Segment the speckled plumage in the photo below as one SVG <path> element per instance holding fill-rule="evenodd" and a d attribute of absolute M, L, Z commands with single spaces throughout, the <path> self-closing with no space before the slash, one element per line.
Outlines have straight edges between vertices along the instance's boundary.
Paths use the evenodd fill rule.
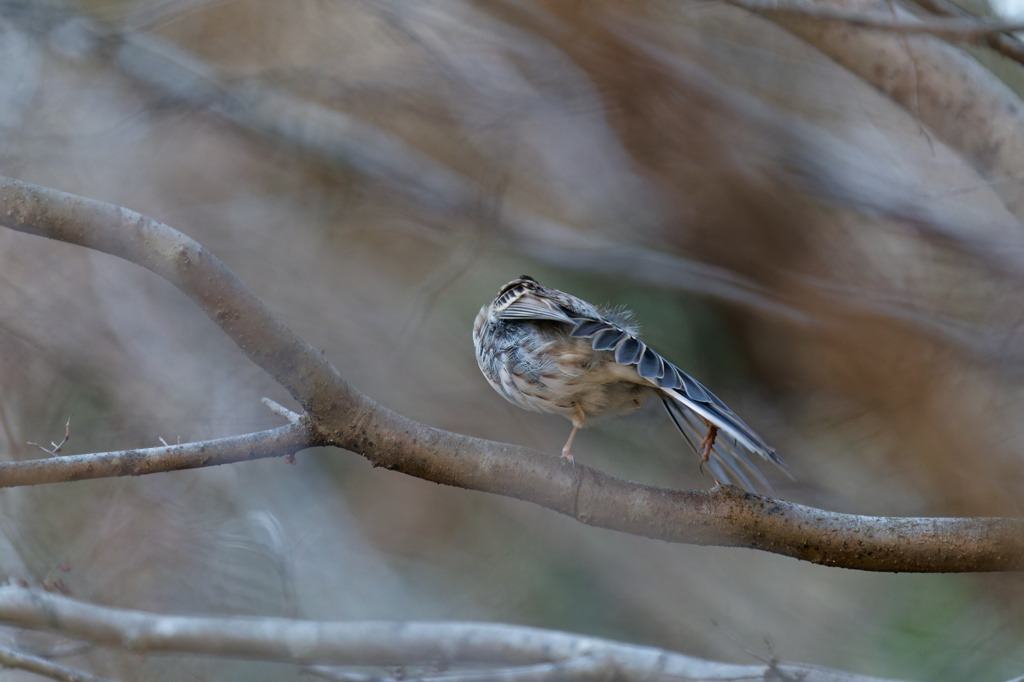
<path fill-rule="evenodd" d="M 753 491 L 754 485 L 748 473 L 769 489 L 770 485 L 743 449 L 781 466 L 782 461 L 770 446 L 709 390 L 641 342 L 631 313 L 621 309 L 600 309 L 576 297 L 539 284 L 530 277 L 524 276 L 505 285 L 492 303 L 481 308 L 472 331 L 479 368 L 495 390 L 511 402 L 527 410 L 560 414 L 573 422 L 573 429 L 562 455 L 572 461 L 571 442 L 586 418 L 625 413 L 640 407 L 648 397 L 660 397 L 678 429 L 722 482 L 734 481 Z M 707 427 L 707 434 L 697 447 L 692 439 Z M 714 438 L 720 428 L 734 443 Z"/>

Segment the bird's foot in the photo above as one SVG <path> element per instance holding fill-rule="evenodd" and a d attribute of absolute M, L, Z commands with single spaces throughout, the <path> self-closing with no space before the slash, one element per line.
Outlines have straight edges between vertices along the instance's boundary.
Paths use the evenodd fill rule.
<path fill-rule="evenodd" d="M 718 427 L 708 422 L 708 431 L 706 435 L 699 445 L 698 450 L 701 454 L 701 464 L 708 462 L 710 453 L 715 443 L 718 431 Z"/>

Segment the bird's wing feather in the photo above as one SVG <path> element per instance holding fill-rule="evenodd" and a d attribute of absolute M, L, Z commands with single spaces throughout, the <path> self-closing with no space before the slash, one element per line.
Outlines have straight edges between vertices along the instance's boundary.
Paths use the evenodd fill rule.
<path fill-rule="evenodd" d="M 606 320 L 573 316 L 575 326 L 570 336 L 592 339 L 593 349 L 613 351 L 616 363 L 624 365 L 635 365 L 640 376 L 681 404 L 715 425 L 746 448 L 778 464 L 783 463 L 772 448 L 737 415 L 704 386 L 623 329 Z"/>
<path fill-rule="evenodd" d="M 573 324 L 573 320 L 560 306 L 546 298 L 530 295 L 522 295 L 513 299 L 502 308 L 496 311 L 499 319 L 508 320 L 548 320 Z"/>

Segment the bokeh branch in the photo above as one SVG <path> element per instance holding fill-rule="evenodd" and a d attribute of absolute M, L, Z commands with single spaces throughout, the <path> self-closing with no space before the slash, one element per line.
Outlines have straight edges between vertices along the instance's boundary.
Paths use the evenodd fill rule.
<path fill-rule="evenodd" d="M 73 25 L 90 38 L 79 42 L 91 49 L 75 52 L 105 61 L 158 96 L 200 110 L 337 167 L 353 169 L 399 193 L 443 211 L 473 212 L 480 192 L 475 180 L 420 150 L 392 131 L 256 78 L 234 81 L 220 73 L 217 65 L 154 34 L 134 31 L 114 32 L 67 8 L 47 17 L 55 26 Z M 819 130 L 753 106 L 720 81 L 711 81 L 691 68 L 679 69 L 678 60 L 626 31 L 629 42 L 658 68 L 674 69 L 675 87 L 694 91 L 698 100 L 742 115 L 746 125 L 770 127 L 772 139 L 790 141 L 780 147 L 779 168 L 799 176 L 811 193 L 843 205 L 880 213 L 914 226 L 925 239 L 980 258 L 983 266 L 1019 279 L 1021 270 L 1000 246 L 960 227 L 965 223 L 976 224 L 980 217 L 951 215 L 948 206 L 936 211 L 930 201 L 914 200 L 916 188 L 887 177 L 872 183 L 867 172 L 852 161 L 860 152 Z M 575 230 L 572 225 L 529 210 L 510 197 L 493 220 L 526 254 L 561 268 L 605 273 L 692 293 L 810 328 L 822 326 L 822 319 L 801 309 L 800 302 L 778 287 L 769 287 L 737 271 L 663 249 L 647 248 L 640 242 Z M 917 328 L 920 332 L 970 352 L 982 360 L 1007 366 L 1021 363 L 1017 347 L 989 342 L 990 335 L 963 329 L 916 302 L 887 292 L 883 298 L 861 287 L 851 292 L 822 281 L 804 281 L 796 288 L 828 298 L 824 305 L 847 307 Z M 861 40 L 900 41 L 902 36 L 868 36 L 851 20 L 862 19 L 883 27 L 924 26 L 917 17 L 901 15 L 901 21 L 826 6 L 738 0 L 729 4 L 762 14 L 811 41 L 823 27 L 808 11 L 837 19 L 838 29 L 854 31 L 854 39 L 820 38 L 834 58 L 859 60 Z M 973 92 L 962 93 L 962 107 L 986 108 L 979 121 L 998 120 L 1016 110 L 1006 99 L 1005 86 L 980 78 L 973 70 L 933 86 L 947 98 L 961 92 L 960 83 L 984 90 L 981 99 Z M 383 4 L 371 6 L 374 12 L 416 43 L 429 44 L 429 31 Z M 140 13 L 131 26 L 159 24 L 174 7 Z M 934 70 L 944 75 L 977 67 L 954 60 Z M 923 93 L 929 82 L 924 63 L 899 72 L 922 71 L 914 90 Z M 804 154 L 793 154 L 793 148 L 811 148 L 828 157 L 827 163 L 813 162 Z M 885 55 L 884 68 L 907 57 L 905 46 L 899 42 L 895 55 Z M 961 28 L 978 26 L 976 19 L 960 16 Z M 883 66 L 858 67 L 868 79 Z M 880 53 L 872 42 L 864 51 L 871 61 Z M 1005 178 L 1006 168 L 991 168 L 985 174 Z M 928 116 L 923 103 L 914 107 L 914 116 Z M 888 72 L 878 83 L 898 82 L 897 76 Z M 953 59 L 949 55 L 928 53 L 929 59 Z M 1000 121 L 992 130 L 1005 130 L 1010 121 Z M 999 155 L 1008 162 L 1021 155 Z"/>
<path fill-rule="evenodd" d="M 796 12 L 754 9 L 764 4 L 752 1 L 748 7 L 804 40 L 892 99 L 937 137 L 968 160 L 982 177 L 995 180 L 1017 177 L 1023 170 L 1022 157 L 1024 121 L 1019 96 L 981 64 L 962 51 L 944 43 L 928 31 L 910 36 L 906 33 L 869 30 L 846 21 L 825 21 Z M 993 185 L 993 189 L 1019 221 L 1024 216 L 1024 201 L 1013 182 L 1009 186 Z M 818 12 L 848 14 L 849 6 L 838 2 L 824 2 L 815 4 Z M 896 19 L 882 20 L 928 25 L 929 21 L 922 21 L 897 6 L 893 9 Z M 980 27 L 987 21 L 978 19 L 945 19 L 936 21 L 964 21 Z M 964 125 L 965 120 L 972 120 L 974 125 Z"/>
<path fill-rule="evenodd" d="M 682 491 L 643 485 L 610 476 L 583 466 L 570 467 L 559 459 L 529 449 L 477 439 L 425 426 L 386 409 L 360 393 L 315 349 L 286 327 L 224 264 L 197 243 L 168 226 L 127 209 L 11 179 L 0 179 L 0 222 L 13 229 L 114 254 L 159 274 L 187 294 L 252 360 L 282 384 L 303 407 L 306 419 L 272 432 L 185 446 L 6 463 L 0 471 L 0 485 L 19 485 L 89 476 L 115 476 L 212 465 L 227 461 L 294 452 L 304 446 L 332 445 L 359 453 L 374 464 L 438 483 L 505 495 L 533 502 L 592 525 L 675 542 L 757 548 L 822 564 L 877 571 L 930 572 L 1017 570 L 1024 568 L 1024 519 L 889 518 L 836 514 L 722 487 L 707 491 Z"/>
<path fill-rule="evenodd" d="M 894 19 L 883 14 L 857 11 L 848 11 L 811 2 L 779 2 L 775 0 L 726 0 L 729 4 L 770 17 L 777 16 L 791 16 L 829 22 L 837 22 L 868 30 L 908 34 L 925 34 L 948 39 L 970 41 L 989 35 L 1024 30 L 1024 22 L 975 17 L 931 18 Z"/>
<path fill-rule="evenodd" d="M 11 586 L 0 588 L 0 621 L 25 628 L 51 631 L 102 646 L 114 646 L 141 653 L 179 652 L 296 663 L 372 666 L 389 665 L 447 667 L 454 663 L 472 667 L 477 679 L 489 679 L 489 675 L 531 667 L 543 674 L 535 679 L 572 679 L 617 678 L 654 680 L 703 679 L 713 675 L 715 679 L 797 679 L 822 682 L 840 679 L 850 682 L 870 682 L 876 679 L 804 666 L 776 664 L 772 661 L 758 665 L 732 665 L 711 662 L 667 651 L 545 629 L 476 622 L 320 622 L 273 618 L 226 618 L 170 616 L 98 606 L 38 590 Z"/>

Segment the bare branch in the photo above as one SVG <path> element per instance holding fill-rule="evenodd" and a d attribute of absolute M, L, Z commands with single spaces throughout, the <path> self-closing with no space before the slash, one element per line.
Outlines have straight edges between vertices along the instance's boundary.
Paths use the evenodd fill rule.
<path fill-rule="evenodd" d="M 578 677 L 585 670 L 591 680 L 597 671 L 605 678 L 676 680 L 682 678 L 767 679 L 769 674 L 808 681 L 843 680 L 850 682 L 869 682 L 874 679 L 803 666 L 767 664 L 748 666 L 715 663 L 659 649 L 543 629 L 477 622 L 322 622 L 272 618 L 228 618 L 169 616 L 98 606 L 38 590 L 9 586 L 0 588 L 0 621 L 18 627 L 51 631 L 99 645 L 146 653 L 179 652 L 297 663 L 326 663 L 355 666 L 466 664 L 514 666 L 518 672 L 547 671 L 545 679 Z M 493 679 L 541 679 L 536 677 L 515 678 L 497 676 Z M 451 679 L 468 679 L 454 674 Z"/>
<path fill-rule="evenodd" d="M 16 668 L 26 670 L 47 677 L 64 682 L 106 682 L 107 678 L 97 676 L 69 667 L 55 663 L 40 657 L 31 655 L 4 647 L 0 647 L 0 666 L 7 668 Z"/>
<path fill-rule="evenodd" d="M 376 418 L 368 414 L 360 435 L 343 448 L 353 450 L 366 438 L 365 457 L 375 464 L 438 483 L 499 494 L 535 503 L 591 525 L 674 542 L 759 549 L 820 564 L 875 571 L 912 572 L 964 572 L 1024 570 L 1024 519 L 980 518 L 894 518 L 840 514 L 747 493 L 728 485 L 700 491 L 659 488 L 617 478 L 578 464 L 573 469 L 551 455 L 519 447 L 476 439 L 426 427 L 381 408 Z M 0 462 L 0 486 L 5 487 L 189 469 L 281 455 L 322 443 L 309 438 L 303 428 L 291 425 L 266 432 L 178 446 L 18 462 Z M 374 445 L 374 438 L 388 445 Z"/>
<path fill-rule="evenodd" d="M 127 209 L 8 179 L 0 179 L 0 222 L 16 230 L 78 244 L 117 255 L 149 269 L 180 287 L 234 340 L 243 353 L 283 384 L 306 409 L 307 421 L 251 436 L 256 441 L 240 450 L 234 438 L 176 447 L 26 462 L 0 464 L 0 486 L 73 479 L 62 466 L 77 466 L 75 477 L 131 475 L 158 471 L 155 454 L 171 455 L 179 449 L 191 454 L 170 461 L 177 470 L 282 453 L 313 445 L 333 445 L 361 454 L 371 463 L 442 484 L 489 492 L 526 500 L 573 517 L 587 524 L 674 542 L 756 548 L 827 565 L 878 571 L 921 572 L 1024 570 L 1024 519 L 885 518 L 838 514 L 720 487 L 707 491 L 682 491 L 643 485 L 610 476 L 581 465 L 572 468 L 552 456 L 529 449 L 472 438 L 425 426 L 380 406 L 351 386 L 323 356 L 279 321 L 253 293 L 215 257 L 197 243 L 165 225 Z"/>
<path fill-rule="evenodd" d="M 205 467 L 251 460 L 289 455 L 315 444 L 310 437 L 310 429 L 305 423 L 288 425 L 265 431 L 225 438 L 161 447 L 92 454 L 84 454 L 16 462 L 0 462 L 0 488 L 111 477 L 144 475 L 154 473 Z"/>
<path fill-rule="evenodd" d="M 27 442 L 28 445 L 34 446 L 54 457 L 60 456 L 60 449 L 66 444 L 70 437 L 70 422 L 73 415 L 70 415 L 66 424 L 66 433 L 64 438 L 59 445 L 51 441 L 52 449 L 46 447 L 34 442 Z"/>
<path fill-rule="evenodd" d="M 302 416 L 288 409 L 267 397 L 262 397 L 261 402 L 272 412 L 286 419 L 293 424 L 298 423 Z"/>

